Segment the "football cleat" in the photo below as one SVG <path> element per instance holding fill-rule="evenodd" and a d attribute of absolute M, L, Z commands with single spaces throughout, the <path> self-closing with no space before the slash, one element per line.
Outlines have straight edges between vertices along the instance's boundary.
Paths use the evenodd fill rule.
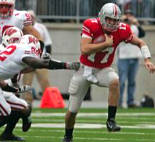
<path fill-rule="evenodd" d="M 71 138 L 63 137 L 65 138 L 61 141 L 64 142 L 73 142 L 73 139 Z"/>
<path fill-rule="evenodd" d="M 66 69 L 75 70 L 79 70 L 80 66 L 80 62 L 69 62 L 67 63 L 66 64 Z"/>
<path fill-rule="evenodd" d="M 26 141 L 21 137 L 16 136 L 13 134 L 6 134 L 2 133 L 4 134 L 0 135 L 0 141 Z"/>
<path fill-rule="evenodd" d="M 111 132 L 116 132 L 121 130 L 121 127 L 116 124 L 115 120 L 111 119 L 112 120 L 107 120 L 106 125 L 107 126 L 107 130 Z"/>

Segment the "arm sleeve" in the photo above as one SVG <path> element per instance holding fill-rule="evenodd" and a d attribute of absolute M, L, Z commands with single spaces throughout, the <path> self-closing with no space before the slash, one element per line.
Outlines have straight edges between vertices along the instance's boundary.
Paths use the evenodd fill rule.
<path fill-rule="evenodd" d="M 83 22 L 82 31 L 81 35 L 84 35 L 88 37 L 92 37 L 92 36 L 91 32 L 92 34 L 91 29 L 91 23 L 90 19 L 88 19 Z"/>
<path fill-rule="evenodd" d="M 125 41 L 127 43 L 131 41 L 133 37 L 133 33 L 129 25 L 128 24 L 124 24 L 123 24 L 121 29 L 120 27 L 120 41 Z"/>

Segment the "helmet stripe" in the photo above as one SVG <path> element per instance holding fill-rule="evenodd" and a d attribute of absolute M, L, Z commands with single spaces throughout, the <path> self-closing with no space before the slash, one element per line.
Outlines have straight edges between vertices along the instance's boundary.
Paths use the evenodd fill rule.
<path fill-rule="evenodd" d="M 115 17 L 119 14 L 118 13 L 116 5 L 114 5 L 114 15 Z"/>

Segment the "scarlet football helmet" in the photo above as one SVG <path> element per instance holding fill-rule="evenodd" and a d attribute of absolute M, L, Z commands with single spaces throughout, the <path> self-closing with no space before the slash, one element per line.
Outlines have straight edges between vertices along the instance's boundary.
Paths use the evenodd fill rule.
<path fill-rule="evenodd" d="M 103 27 L 103 29 L 105 29 L 107 31 L 112 32 L 116 31 L 118 28 L 121 15 L 121 13 L 120 9 L 116 4 L 112 3 L 108 3 L 104 5 L 101 9 L 99 13 L 100 24 L 101 23 Z M 115 20 L 116 22 L 114 24 L 108 23 L 106 22 L 106 18 L 110 18 Z"/>
<path fill-rule="evenodd" d="M 7 18 L 13 14 L 13 12 L 15 5 L 15 0 L 0 0 L 0 16 L 3 18 Z"/>
<path fill-rule="evenodd" d="M 22 29 L 21 31 L 19 28 L 15 27 L 10 27 L 8 28 L 4 31 L 4 32 L 2 36 L 2 43 L 4 46 L 5 47 L 12 43 L 19 43 L 20 40 L 23 35 Z"/>

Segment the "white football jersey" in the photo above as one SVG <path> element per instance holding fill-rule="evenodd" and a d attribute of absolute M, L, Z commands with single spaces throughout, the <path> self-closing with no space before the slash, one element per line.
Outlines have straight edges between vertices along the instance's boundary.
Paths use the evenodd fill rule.
<path fill-rule="evenodd" d="M 10 45 L 6 47 L 3 51 L 0 51 L 0 79 L 4 79 L 3 80 L 11 78 L 16 74 L 20 73 L 21 71 L 27 67 L 27 65 L 21 61 L 25 57 L 31 57 L 40 58 L 40 54 L 36 51 L 35 47 L 30 46 L 27 44 L 10 44 Z"/>
<path fill-rule="evenodd" d="M 5 29 L 12 26 L 15 26 L 22 30 L 25 25 L 31 25 L 32 23 L 31 17 L 29 13 L 25 11 L 21 11 L 15 10 L 14 9 L 13 14 L 12 16 L 8 18 L 4 18 L 0 17 L 0 44 L 2 41 L 2 35 Z"/>

